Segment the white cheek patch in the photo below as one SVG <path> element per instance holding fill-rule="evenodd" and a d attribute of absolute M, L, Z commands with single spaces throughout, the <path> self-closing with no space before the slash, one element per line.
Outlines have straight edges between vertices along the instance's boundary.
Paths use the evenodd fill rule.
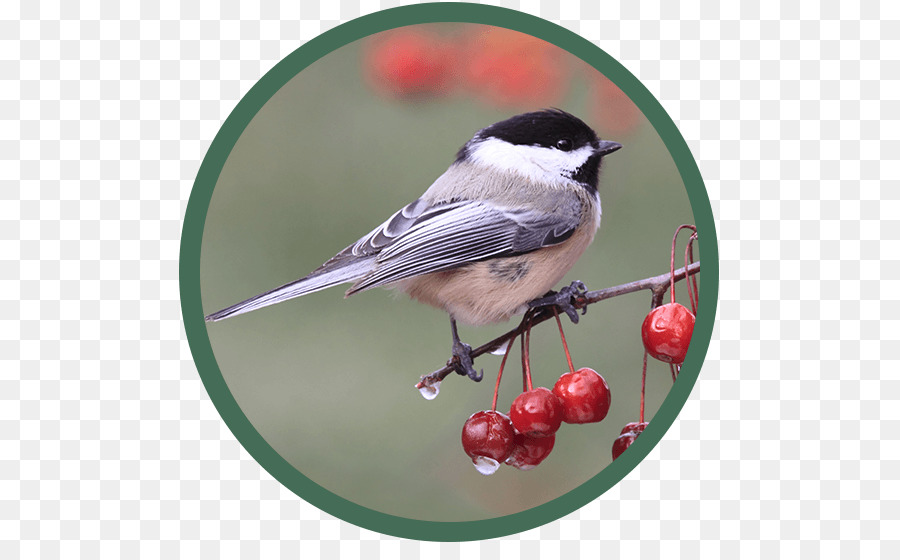
<path fill-rule="evenodd" d="M 495 138 L 490 138 L 475 144 L 470 156 L 474 162 L 484 165 L 489 165 L 504 171 L 522 174 L 532 180 L 553 184 L 559 182 L 562 177 L 568 178 L 593 154 L 593 150 L 589 145 L 570 152 L 565 152 L 551 148 L 525 145 L 514 145 Z"/>

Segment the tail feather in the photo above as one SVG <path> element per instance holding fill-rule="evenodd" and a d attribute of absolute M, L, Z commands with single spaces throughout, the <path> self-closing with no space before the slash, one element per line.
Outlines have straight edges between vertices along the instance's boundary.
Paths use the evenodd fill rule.
<path fill-rule="evenodd" d="M 337 285 L 355 281 L 370 272 L 373 259 L 361 259 L 357 258 L 347 264 L 336 269 L 324 266 L 307 276 L 223 309 L 205 317 L 205 322 L 214 322 L 318 291 Z"/>

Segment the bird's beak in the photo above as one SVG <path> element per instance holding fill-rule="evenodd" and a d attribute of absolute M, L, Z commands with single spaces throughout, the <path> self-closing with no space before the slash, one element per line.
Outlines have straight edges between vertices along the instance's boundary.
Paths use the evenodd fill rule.
<path fill-rule="evenodd" d="M 604 156 L 614 152 L 622 148 L 622 145 L 616 142 L 610 141 L 606 141 L 600 140 L 595 151 L 596 155 Z"/>

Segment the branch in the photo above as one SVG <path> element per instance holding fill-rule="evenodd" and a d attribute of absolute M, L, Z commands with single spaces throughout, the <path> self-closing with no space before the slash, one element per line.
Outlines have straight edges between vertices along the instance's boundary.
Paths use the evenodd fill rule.
<path fill-rule="evenodd" d="M 668 272 L 661 275 L 643 279 L 604 289 L 586 292 L 574 298 L 573 304 L 576 309 L 585 309 L 590 305 L 611 298 L 648 289 L 652 292 L 652 308 L 660 305 L 663 297 L 672 283 L 672 274 Z M 473 359 L 486 353 L 492 352 L 502 347 L 508 341 L 512 341 L 526 330 L 526 323 L 524 319 L 517 327 L 498 337 L 472 350 L 471 355 Z M 455 370 L 454 365 L 458 358 L 454 357 L 449 360 L 445 366 L 423 377 L 416 387 L 421 390 L 431 388 Z M 553 308 L 540 308 L 531 314 L 530 326 L 533 327 L 554 317 Z M 677 269 L 674 274 L 674 281 L 681 281 L 686 277 L 686 273 L 695 274 L 701 269 L 699 260 L 685 268 Z"/>

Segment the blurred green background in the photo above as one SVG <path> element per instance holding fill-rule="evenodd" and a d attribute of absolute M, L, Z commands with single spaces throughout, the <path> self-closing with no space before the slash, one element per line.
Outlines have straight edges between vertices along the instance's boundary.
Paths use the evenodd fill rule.
<path fill-rule="evenodd" d="M 438 399 L 426 402 L 413 387 L 421 375 L 441 367 L 450 355 L 449 323 L 445 314 L 386 290 L 372 290 L 344 300 L 342 288 L 335 288 L 207 326 L 213 349 L 227 384 L 250 421 L 274 449 L 314 482 L 350 501 L 388 514 L 428 521 L 467 521 L 502 516 L 537 506 L 578 487 L 609 464 L 611 445 L 624 424 L 638 419 L 642 349 L 639 330 L 650 303 L 649 292 L 624 296 L 592 306 L 579 325 L 564 324 L 576 367 L 591 366 L 606 377 L 614 397 L 608 418 L 597 425 L 561 426 L 552 455 L 534 470 L 524 473 L 506 466 L 487 478 L 475 471 L 460 445 L 461 426 L 473 412 L 489 408 L 500 356 L 483 356 L 475 364 L 486 372 L 482 384 L 454 375 L 445 379 Z M 494 107 L 462 92 L 422 101 L 390 99 L 374 92 L 363 77 L 364 40 L 338 49 L 301 72 L 272 98 L 247 127 L 227 160 L 212 198 L 203 235 L 201 271 L 204 312 L 209 313 L 302 276 L 381 223 L 397 209 L 418 197 L 450 164 L 458 148 L 480 128 L 520 112 L 543 107 Z M 641 115 L 627 130 L 607 131 L 594 108 L 593 70 L 572 60 L 571 85 L 555 105 L 582 117 L 603 137 L 624 143 L 625 148 L 605 159 L 601 183 L 603 221 L 596 240 L 565 281 L 580 279 L 595 290 L 662 273 L 668 269 L 670 240 L 677 225 L 694 222 L 684 187 L 663 141 Z M 533 331 L 531 356 L 535 384 L 550 387 L 567 368 L 555 325 L 548 321 Z M 652 360 L 648 372 L 647 419 L 651 419 L 672 385 L 668 367 Z M 522 387 L 517 346 L 504 375 L 498 408 L 505 412 Z M 461 329 L 463 339 L 475 346 L 515 326 L 511 324 Z M 684 284 L 678 284 L 679 300 L 686 301 Z"/>

